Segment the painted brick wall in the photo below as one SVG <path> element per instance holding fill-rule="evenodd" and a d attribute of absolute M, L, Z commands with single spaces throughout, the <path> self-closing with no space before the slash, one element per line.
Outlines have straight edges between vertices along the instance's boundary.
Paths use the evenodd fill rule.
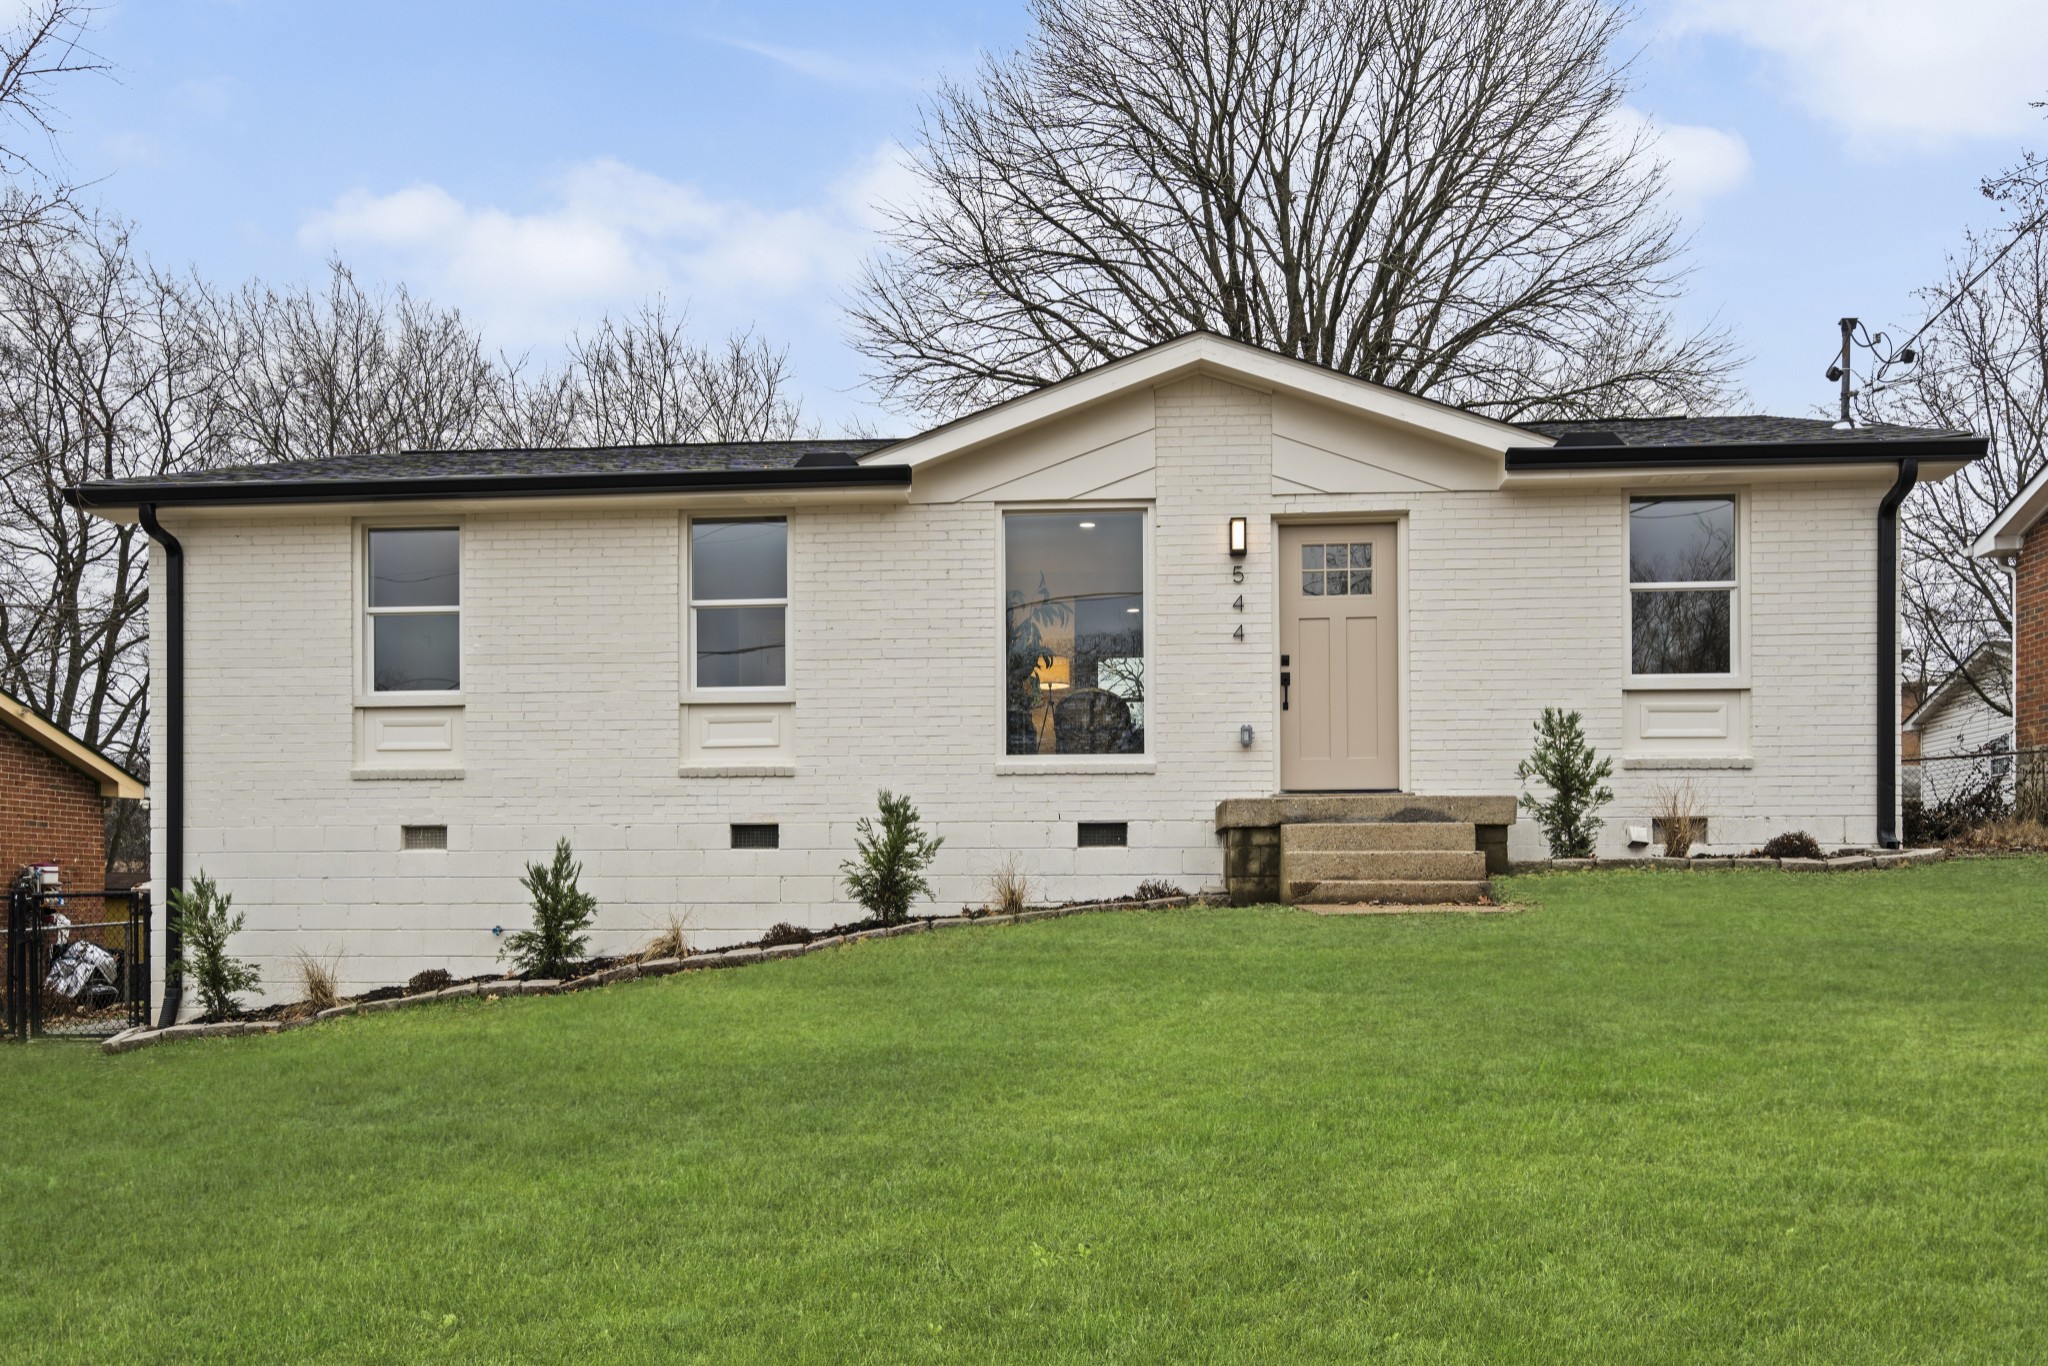
<path fill-rule="evenodd" d="M 104 808 L 97 781 L 58 759 L 11 728 L 0 726 L 0 875 L 10 881 L 26 864 L 56 862 L 64 887 L 95 891 L 105 886 Z"/>
<path fill-rule="evenodd" d="M 2048 520 L 2037 524 L 2024 540 L 2017 576 L 2015 634 L 2016 746 L 2023 749 L 2048 748 Z"/>
<path fill-rule="evenodd" d="M 187 519 L 172 526 L 188 547 L 188 868 L 216 875 L 249 917 L 243 944 L 278 997 L 294 996 L 293 954 L 332 958 L 351 989 L 401 980 L 424 965 L 486 971 L 505 929 L 526 924 L 520 867 L 570 836 L 603 908 L 595 948 L 622 951 L 678 913 L 703 947 L 753 936 L 779 919 L 823 927 L 857 914 L 839 895 L 837 869 L 881 786 L 909 793 L 947 842 L 933 877 L 941 910 L 983 899 L 987 874 L 1014 853 L 1050 899 L 1126 894 L 1145 877 L 1198 889 L 1221 880 L 1214 803 L 1278 786 L 1272 517 L 1371 513 L 1405 518 L 1410 786 L 1427 792 L 1511 793 L 1535 715 L 1545 703 L 1578 707 L 1602 750 L 1619 750 L 1626 614 L 1621 578 L 1625 490 L 1280 496 L 1272 492 L 1270 399 L 1218 380 L 1197 377 L 1157 391 L 1146 731 L 1153 758 L 1112 773 L 1017 772 L 1001 758 L 998 505 L 984 501 L 790 510 L 795 777 L 680 778 L 680 514 L 671 507 L 546 511 L 507 505 L 464 517 L 465 712 L 461 780 L 352 780 L 353 528 L 347 515 Z M 1878 485 L 1759 485 L 1750 500 L 1754 769 L 1686 774 L 1705 795 L 1717 843 L 1749 843 L 1796 824 L 1833 843 L 1872 838 L 1871 551 Z M 1651 792 L 1673 774 L 1619 772 L 1605 851 L 1622 853 L 1624 823 L 1648 820 Z M 1129 820 L 1130 849 L 1076 849 L 1075 822 Z M 780 850 L 730 850 L 729 822 L 778 822 Z M 1224 532 L 1230 515 L 1252 518 L 1243 583 L 1232 582 Z M 400 825 L 447 824 L 446 852 L 401 852 Z M 1533 828 L 1515 827 L 1517 855 L 1539 849 Z"/>

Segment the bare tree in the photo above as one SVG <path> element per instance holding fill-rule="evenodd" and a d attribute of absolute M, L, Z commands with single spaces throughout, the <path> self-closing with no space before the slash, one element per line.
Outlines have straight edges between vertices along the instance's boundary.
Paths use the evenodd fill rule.
<path fill-rule="evenodd" d="M 1967 234 L 1965 250 L 1949 263 L 1942 282 L 1920 294 L 1936 317 L 1921 338 L 1919 364 L 1896 382 L 1868 386 L 1860 405 L 1866 417 L 1974 432 L 1989 437 L 1990 453 L 1947 480 L 1919 485 L 1905 505 L 1902 527 L 1904 621 L 1926 685 L 1956 672 L 1996 712 L 2012 714 L 2010 669 L 1991 657 L 1963 667 L 1987 640 L 2011 639 L 2014 585 L 2004 565 L 1971 557 L 1970 547 L 1994 517 L 2048 462 L 2048 184 L 2026 174 L 2032 160 L 1985 186 L 2012 214 L 2002 232 Z"/>
<path fill-rule="evenodd" d="M 1648 134 L 1619 118 L 1624 75 L 1609 58 L 1625 18 L 1608 0 L 1032 0 L 1035 32 L 1019 55 L 986 63 L 973 82 L 940 88 L 912 157 L 921 193 L 913 203 L 886 205 L 885 253 L 867 266 L 850 318 L 875 380 L 894 400 L 936 417 L 990 403 L 1198 327 L 1402 388 L 1508 417 L 1662 413 L 1722 402 L 1734 359 L 1722 335 L 1678 332 L 1669 315 L 1682 250 Z"/>
<path fill-rule="evenodd" d="M 673 314 L 659 297 L 621 321 L 606 316 L 588 335 L 579 333 L 570 339 L 566 366 L 526 378 L 523 365 L 508 367 L 504 427 L 510 445 L 603 445 L 788 439 L 802 429 L 801 403 L 794 393 L 785 348 L 776 348 L 750 332 L 733 333 L 717 346 L 691 339 L 684 314 Z"/>
<path fill-rule="evenodd" d="M 10 190 L 0 208 L 0 231 L 37 222 L 59 221 L 71 198 L 71 186 L 55 172 L 59 154 L 52 92 L 65 76 L 106 71 L 106 64 L 84 46 L 83 39 L 93 10 L 73 0 L 32 0 L 19 8 L 14 22 L 0 33 L 0 173 Z"/>
<path fill-rule="evenodd" d="M 402 286 L 393 291 L 365 291 L 345 264 L 331 260 L 326 289 L 318 293 L 305 286 L 278 289 L 256 281 L 226 292 L 194 279 L 189 286 L 217 375 L 226 416 L 224 437 L 235 460 L 258 461 L 485 445 L 494 425 L 504 377 L 477 332 L 455 311 L 417 298 Z"/>
<path fill-rule="evenodd" d="M 136 261 L 125 224 L 83 219 L 20 226 L 0 252 L 0 679 L 5 687 L 87 742 L 135 765 L 141 762 L 146 738 L 146 541 L 139 528 L 89 517 L 63 502 L 62 491 L 75 482 L 171 472 L 204 463 L 219 446 L 213 368 L 198 345 L 180 290 Z"/>

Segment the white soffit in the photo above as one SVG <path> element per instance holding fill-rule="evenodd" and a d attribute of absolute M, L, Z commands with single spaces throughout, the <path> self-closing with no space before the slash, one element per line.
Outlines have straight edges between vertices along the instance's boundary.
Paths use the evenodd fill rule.
<path fill-rule="evenodd" d="M 1209 375 L 1256 390 L 1296 395 L 1426 433 L 1460 448 L 1499 456 L 1511 447 L 1548 446 L 1551 440 L 1536 433 L 1216 335 L 1197 333 L 1168 341 L 908 439 L 861 461 L 866 465 L 930 465 L 1016 435 L 1082 407 L 1141 388 L 1148 389 L 1195 375 Z"/>

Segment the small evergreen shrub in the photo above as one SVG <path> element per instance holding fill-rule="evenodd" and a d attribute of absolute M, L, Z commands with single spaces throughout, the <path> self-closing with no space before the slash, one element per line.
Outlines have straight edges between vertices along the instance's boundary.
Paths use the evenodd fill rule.
<path fill-rule="evenodd" d="M 910 799 L 883 790 L 878 795 L 879 825 L 866 816 L 857 823 L 856 857 L 840 864 L 847 893 L 882 924 L 895 925 L 907 919 L 910 907 L 919 896 L 929 898 L 934 894 L 923 875 L 943 845 L 943 838 L 929 836 L 922 827 L 921 819 Z"/>
<path fill-rule="evenodd" d="M 171 914 L 182 939 L 181 974 L 189 974 L 198 993 L 203 1014 L 224 1018 L 240 1012 L 239 993 L 258 988 L 261 975 L 253 965 L 228 955 L 228 940 L 242 929 L 245 917 L 239 913 L 230 915 L 231 895 L 220 892 L 216 884 L 201 871 L 193 879 L 189 891 L 171 890 L 168 899 Z"/>
<path fill-rule="evenodd" d="M 785 921 L 773 925 L 761 939 L 760 943 L 763 948 L 797 944 L 806 944 L 816 937 L 812 931 Z"/>
<path fill-rule="evenodd" d="M 1818 859 L 1823 857 L 1823 850 L 1815 838 L 1803 831 L 1792 831 L 1775 836 L 1762 846 L 1757 856 L 1778 859 L 1790 858 L 1803 859 Z"/>
<path fill-rule="evenodd" d="M 415 974 L 407 981 L 406 990 L 408 995 L 415 995 L 444 988 L 452 984 L 453 979 L 449 972 L 440 968 L 430 968 Z"/>
<path fill-rule="evenodd" d="M 510 957 L 521 974 L 533 978 L 560 977 L 585 956 L 587 937 L 581 933 L 593 922 L 598 902 L 578 886 L 582 866 L 574 860 L 569 840 L 559 839 L 551 866 L 529 863 L 521 883 L 531 896 L 534 913 L 534 928 L 509 935 L 500 957 Z"/>
<path fill-rule="evenodd" d="M 1603 821 L 1594 813 L 1614 798 L 1605 781 L 1612 773 L 1612 760 L 1599 757 L 1583 735 L 1581 713 L 1546 707 L 1535 725 L 1536 742 L 1531 756 L 1518 764 L 1517 777 L 1525 782 L 1535 779 L 1550 789 L 1550 799 L 1541 801 L 1529 792 L 1521 793 L 1520 806 L 1530 812 L 1543 832 L 1553 858 L 1591 858 Z"/>
<path fill-rule="evenodd" d="M 1183 897 L 1188 894 L 1177 885 L 1161 880 L 1148 880 L 1140 883 L 1135 892 L 1136 899 L 1143 901 L 1160 900 Z"/>

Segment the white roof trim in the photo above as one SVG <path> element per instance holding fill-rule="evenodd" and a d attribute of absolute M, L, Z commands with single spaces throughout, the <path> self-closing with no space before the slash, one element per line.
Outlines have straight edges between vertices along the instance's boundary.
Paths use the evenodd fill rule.
<path fill-rule="evenodd" d="M 1195 374 L 1210 374 L 1257 390 L 1289 392 L 1426 432 L 1465 449 L 1500 455 L 1509 448 L 1550 446 L 1553 438 L 1210 333 L 1197 333 L 1178 337 L 954 421 L 864 458 L 862 464 L 920 466 L 937 462 L 1035 427 L 1076 409 L 1140 387 L 1153 387 Z"/>
<path fill-rule="evenodd" d="M 1979 657 L 1988 653 L 2000 660 L 2010 674 L 2010 642 L 1992 639 L 1976 647 L 1962 667 L 1952 670 L 1935 686 L 1915 709 L 1904 725 L 1906 731 L 1918 733 L 1922 728 L 1924 720 L 1931 719 L 1947 707 L 1953 697 L 1963 695 L 1965 684 L 1965 672 L 1974 666 Z M 1974 688 L 1966 695 L 1976 696 Z"/>
<path fill-rule="evenodd" d="M 2018 552 L 2022 548 L 2025 537 L 2048 511 L 2048 468 L 2044 468 L 2006 506 L 1972 545 L 1970 552 L 1974 557 L 1982 558 Z"/>

